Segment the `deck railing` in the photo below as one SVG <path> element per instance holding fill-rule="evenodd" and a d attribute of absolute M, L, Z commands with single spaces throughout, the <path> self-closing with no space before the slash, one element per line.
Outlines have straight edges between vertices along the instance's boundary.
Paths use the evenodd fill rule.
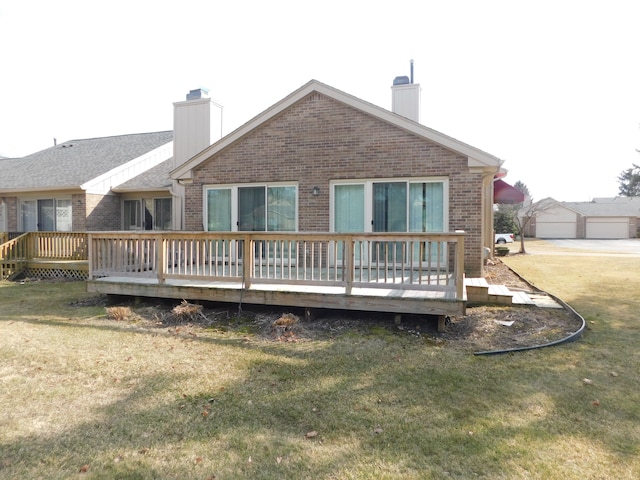
<path fill-rule="evenodd" d="M 84 261 L 88 260 L 87 234 L 80 232 L 27 232 L 0 244 L 0 279 L 13 278 L 22 272 L 27 266 L 29 262 L 36 260 L 71 261 Z"/>
<path fill-rule="evenodd" d="M 28 234 L 29 240 L 29 254 L 31 258 L 55 260 L 88 260 L 87 234 L 83 232 L 31 232 Z"/>
<path fill-rule="evenodd" d="M 0 280 L 10 279 L 16 276 L 22 272 L 26 266 L 26 263 L 29 257 L 28 252 L 28 234 L 24 234 L 4 242 L 0 246 Z"/>
<path fill-rule="evenodd" d="M 169 280 L 198 280 L 224 282 L 241 282 L 246 289 L 255 284 L 272 284 L 334 286 L 345 288 L 345 294 L 351 294 L 353 288 L 375 288 L 449 291 L 458 300 L 463 300 L 463 283 L 464 233 L 415 234 L 411 233 L 274 233 L 152 232 L 148 233 L 97 232 L 89 234 L 89 279 L 111 276 L 152 277 L 163 283 Z"/>

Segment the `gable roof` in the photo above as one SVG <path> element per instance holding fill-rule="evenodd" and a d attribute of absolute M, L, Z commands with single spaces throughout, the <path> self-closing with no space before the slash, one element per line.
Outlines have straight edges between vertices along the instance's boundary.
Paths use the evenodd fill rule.
<path fill-rule="evenodd" d="M 5 159 L 0 160 L 0 191 L 10 192 L 75 189 L 91 183 L 124 165 L 172 142 L 173 138 L 173 131 L 164 131 L 87 139 L 71 140 L 21 158 Z"/>
<path fill-rule="evenodd" d="M 234 131 L 190 159 L 171 172 L 171 178 L 176 179 L 191 179 L 191 171 L 217 153 L 284 111 L 299 101 L 316 92 L 342 103 L 423 138 L 467 157 L 469 167 L 484 167 L 499 168 L 503 160 L 404 117 L 348 94 L 315 80 L 312 80 L 252 119 Z"/>

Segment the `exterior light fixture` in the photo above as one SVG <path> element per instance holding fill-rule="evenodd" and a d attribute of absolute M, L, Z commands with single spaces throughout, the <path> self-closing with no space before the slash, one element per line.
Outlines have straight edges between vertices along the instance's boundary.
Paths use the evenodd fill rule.
<path fill-rule="evenodd" d="M 315 186 L 314 186 L 312 191 L 312 195 L 314 196 L 318 196 L 320 194 L 320 190 L 319 187 Z"/>

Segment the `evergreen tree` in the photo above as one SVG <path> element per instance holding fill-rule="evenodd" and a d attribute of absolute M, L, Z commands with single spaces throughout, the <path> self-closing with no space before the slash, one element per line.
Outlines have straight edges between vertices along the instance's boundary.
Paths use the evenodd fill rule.
<path fill-rule="evenodd" d="M 636 164 L 633 164 L 632 168 L 625 170 L 618 176 L 619 188 L 619 195 L 630 197 L 640 196 L 640 166 Z"/>

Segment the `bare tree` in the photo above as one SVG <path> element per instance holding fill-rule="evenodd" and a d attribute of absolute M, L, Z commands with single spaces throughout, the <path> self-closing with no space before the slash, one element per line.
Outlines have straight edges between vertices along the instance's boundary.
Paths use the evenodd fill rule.
<path fill-rule="evenodd" d="M 554 204 L 553 199 L 547 199 L 534 203 L 527 185 L 518 180 L 513 187 L 524 194 L 524 201 L 513 204 L 502 204 L 498 206 L 498 211 L 506 223 L 511 223 L 515 226 L 516 232 L 520 238 L 520 253 L 526 253 L 525 242 L 525 233 L 532 220 L 541 213 L 546 210 Z"/>
<path fill-rule="evenodd" d="M 516 211 L 515 210 L 514 221 L 518 228 L 520 236 L 520 249 L 519 253 L 526 253 L 525 242 L 525 233 L 532 220 L 549 208 L 554 204 L 551 200 L 547 199 L 534 203 L 532 198 L 527 196 L 523 203 L 519 204 L 520 208 Z"/>

